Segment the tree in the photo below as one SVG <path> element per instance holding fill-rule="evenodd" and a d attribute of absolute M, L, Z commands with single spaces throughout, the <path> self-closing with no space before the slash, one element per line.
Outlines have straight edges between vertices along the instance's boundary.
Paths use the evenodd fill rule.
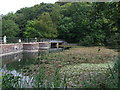
<path fill-rule="evenodd" d="M 92 25 L 97 26 L 98 29 L 104 34 L 101 34 L 105 36 L 102 38 L 102 42 L 100 43 L 104 43 L 106 45 L 110 45 L 115 44 L 115 40 L 117 33 L 118 29 L 117 26 L 117 22 L 115 21 L 116 15 L 117 17 L 116 13 L 117 15 L 117 10 L 116 3 L 112 3 L 112 2 L 107 3 L 103 2 L 104 3 L 94 3 L 93 8 L 94 6 L 94 14 L 93 12 L 95 19 L 95 23 Z M 105 9 L 103 8 L 107 8 L 107 10 Z M 94 31 L 96 29 L 95 27 Z M 97 37 L 99 38 L 98 35 Z"/>
<path fill-rule="evenodd" d="M 5 36 L 6 35 L 9 40 L 11 40 L 16 39 L 15 38 L 19 33 L 20 30 L 17 24 L 12 20 L 7 20 L 3 19 L 2 22 L 2 36 Z M 12 42 L 13 41 L 11 41 L 11 42 Z"/>
<path fill-rule="evenodd" d="M 27 21 L 27 20 L 24 14 L 19 14 L 19 16 L 18 14 L 15 20 L 15 21 L 19 26 L 20 30 L 19 35 L 19 37 L 24 37 L 23 34 L 24 30 L 25 32 L 25 28 Z"/>
<path fill-rule="evenodd" d="M 3 16 L 2 18 L 6 19 L 7 20 L 14 20 L 15 22 L 16 14 L 11 12 L 12 13 L 8 13 L 8 14 Z"/>
<path fill-rule="evenodd" d="M 118 3 L 114 3 L 110 2 L 109 3 L 105 2 L 99 3 L 95 2 L 97 3 L 68 3 L 62 6 L 61 7 L 61 12 L 60 12 L 62 15 L 58 25 L 59 37 L 68 41 L 68 42 L 81 43 L 85 45 L 85 42 L 88 46 L 88 44 L 93 45 L 101 45 L 105 44 L 106 45 L 115 44 L 115 39 L 116 41 L 118 34 L 119 36 L 119 25 L 118 23 L 119 19 L 118 15 L 119 17 Z M 103 8 L 107 8 L 107 10 L 105 9 Z M 114 42 L 111 42 L 112 41 Z"/>
<path fill-rule="evenodd" d="M 63 6 L 62 7 L 61 13 L 63 14 L 62 18 L 59 23 L 59 29 L 60 35 L 58 35 L 62 38 L 63 36 L 63 40 L 65 37 L 67 41 L 76 43 L 77 42 L 78 42 L 85 37 L 86 34 L 87 36 L 87 33 L 86 33 L 89 29 L 89 16 L 91 8 L 90 4 L 84 3 L 68 3 Z"/>
<path fill-rule="evenodd" d="M 26 31 L 24 33 L 25 36 L 29 37 L 33 37 L 46 38 L 53 38 L 57 37 L 57 30 L 55 26 L 52 21 L 51 17 L 50 17 L 49 13 L 42 13 L 44 14 L 40 15 L 38 19 L 31 21 L 28 22 L 26 26 Z"/>
<path fill-rule="evenodd" d="M 53 6 L 51 13 L 50 11 L 50 16 L 54 24 L 57 26 L 58 23 L 61 18 L 60 9 L 62 8 L 57 4 L 55 4 L 54 7 Z"/>
<path fill-rule="evenodd" d="M 32 7 L 28 7 L 30 8 L 26 7 L 21 9 L 16 12 L 16 16 L 17 14 L 15 21 L 19 26 L 19 27 L 21 30 L 19 35 L 20 37 L 24 37 L 24 32 L 27 30 L 25 30 L 27 22 L 28 21 L 37 19 L 41 14 L 42 16 L 42 13 L 47 12 L 51 12 L 52 11 L 52 7 L 55 5 L 51 4 L 41 3 L 39 6 L 39 4 Z"/>
<path fill-rule="evenodd" d="M 42 28 L 41 29 L 41 30 L 44 34 L 42 35 L 46 38 L 56 38 L 58 35 L 56 27 L 51 18 L 49 14 L 49 13 L 46 12 L 44 13 L 38 17 L 38 19 L 40 22 L 38 26 L 38 28 Z M 42 24 L 43 24 L 43 25 L 42 26 Z M 40 24 L 40 27 L 39 26 Z"/>
<path fill-rule="evenodd" d="M 19 10 L 14 14 L 15 13 L 9 13 L 3 17 L 4 20 L 11 20 L 17 24 L 19 25 L 20 31 L 17 36 L 22 37 L 30 37 L 35 38 L 33 37 L 46 38 L 58 38 L 66 40 L 67 42 L 74 43 L 78 43 L 82 45 L 110 45 L 114 44 L 113 45 L 120 39 L 118 37 L 120 33 L 120 27 L 119 23 L 120 17 L 120 5 L 119 3 L 109 2 L 104 2 L 100 3 L 96 2 L 92 3 L 72 3 L 66 2 L 68 3 L 61 3 L 49 4 L 43 3 L 36 5 L 32 7 L 26 7 Z"/>
<path fill-rule="evenodd" d="M 24 32 L 24 36 L 27 37 L 31 38 L 36 37 L 39 35 L 39 31 L 38 33 L 37 30 L 35 28 L 36 21 L 31 21 L 33 20 L 29 21 L 28 21 L 26 25 L 26 31 Z M 41 35 L 40 34 L 40 36 L 41 36 Z"/>

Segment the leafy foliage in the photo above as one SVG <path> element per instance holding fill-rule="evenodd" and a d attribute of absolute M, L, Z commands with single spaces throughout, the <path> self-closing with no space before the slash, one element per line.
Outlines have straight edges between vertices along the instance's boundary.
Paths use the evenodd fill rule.
<path fill-rule="evenodd" d="M 28 37 L 33 37 L 48 38 L 52 38 L 57 37 L 57 32 L 56 28 L 51 19 L 49 13 L 43 13 L 39 18 L 38 20 L 30 21 L 28 21 L 26 27 L 26 31 L 24 32 L 25 34 L 24 35 Z"/>
<path fill-rule="evenodd" d="M 66 2 L 68 3 L 61 3 L 49 4 L 43 3 L 36 5 L 32 7 L 26 7 L 19 10 L 15 13 L 8 13 L 7 15 L 3 16 L 5 20 L 12 20 L 10 25 L 7 21 L 6 23 L 8 26 L 15 27 L 15 23 L 19 27 L 20 31 L 17 29 L 16 30 L 18 34 L 16 35 L 19 37 L 27 37 L 32 38 L 36 37 L 41 38 L 58 38 L 66 40 L 67 42 L 74 43 L 78 43 L 81 45 L 114 45 L 119 43 L 118 38 L 120 32 L 119 21 L 120 9 L 120 5 L 119 3 L 111 2 L 101 2 L 88 3 L 90 2 L 84 3 L 70 3 Z M 9 29 L 9 27 L 6 27 L 7 30 L 8 28 L 10 32 L 12 32 L 12 29 Z M 7 32 L 6 34 L 8 36 L 9 36 Z M 4 35 L 4 32 L 3 30 L 3 33 Z M 106 8 L 108 9 L 103 9 Z M 4 24 L 2 25 L 5 26 Z M 4 30 L 4 28 L 3 26 L 3 29 Z"/>
<path fill-rule="evenodd" d="M 13 74 L 9 73 L 2 76 L 2 88 L 13 88 L 18 85 L 19 80 L 20 82 L 21 77 L 19 76 L 14 76 Z"/>
<path fill-rule="evenodd" d="M 2 35 L 4 36 L 5 34 L 8 38 L 11 37 L 9 38 L 14 38 L 19 34 L 19 30 L 20 32 L 18 25 L 12 20 L 8 20 L 10 19 L 6 20 L 4 18 L 2 21 Z"/>

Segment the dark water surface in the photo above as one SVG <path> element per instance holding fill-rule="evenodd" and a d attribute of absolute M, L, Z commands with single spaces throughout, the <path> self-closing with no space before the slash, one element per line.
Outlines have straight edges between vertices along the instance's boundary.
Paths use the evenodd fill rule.
<path fill-rule="evenodd" d="M 21 84 L 22 86 L 20 87 L 28 88 L 29 86 L 33 86 L 31 85 L 34 84 L 29 82 L 33 81 L 33 77 L 35 76 L 25 75 L 26 74 L 22 72 L 22 68 L 23 69 L 27 66 L 31 65 L 35 63 L 38 56 L 48 53 L 58 52 L 63 51 L 63 48 L 52 48 L 48 50 L 40 50 L 37 52 L 24 52 L 8 55 L 2 56 L 2 68 L 0 70 L 1 73 L 2 71 L 3 75 L 6 74 L 10 73 L 14 75 L 14 76 L 18 76 L 22 77 L 20 84 L 22 81 L 23 84 Z M 25 82 L 27 81 L 27 83 L 24 83 Z M 25 84 L 30 84 L 28 85 Z"/>
<path fill-rule="evenodd" d="M 44 54 L 47 53 L 56 52 L 63 51 L 63 48 L 52 48 L 48 50 L 41 50 L 37 52 L 24 52 L 8 55 L 2 56 L 2 69 L 1 67 L 0 72 L 5 73 L 11 73 L 16 76 L 19 76 L 24 77 L 24 73 L 22 72 L 21 74 L 20 70 L 24 69 L 23 68 L 32 64 L 35 63 L 37 57 L 44 53 Z"/>
<path fill-rule="evenodd" d="M 8 55 L 2 57 L 2 72 L 4 72 L 4 70 L 7 71 L 11 72 L 16 72 L 21 69 L 25 67 L 26 65 L 30 65 L 34 63 L 35 63 L 35 59 L 40 55 L 42 54 L 40 53 L 48 53 L 61 51 L 64 49 L 60 48 L 51 48 L 53 49 L 46 50 L 42 51 L 44 50 L 41 50 L 37 52 L 23 52 L 14 54 Z M 12 73 L 14 74 L 16 73 Z"/>

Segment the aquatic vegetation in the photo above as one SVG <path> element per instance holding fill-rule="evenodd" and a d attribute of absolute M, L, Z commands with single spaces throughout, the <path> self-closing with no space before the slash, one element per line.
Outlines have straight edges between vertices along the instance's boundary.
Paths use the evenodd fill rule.
<path fill-rule="evenodd" d="M 98 47 L 80 47 L 76 48 L 71 48 L 70 50 L 66 50 L 62 52 L 52 53 L 48 53 L 40 55 L 38 57 L 33 64 L 27 66 L 22 69 L 25 75 L 34 76 L 29 81 L 33 83 L 29 84 L 24 84 L 27 86 L 22 86 L 22 85 L 19 87 L 23 87 L 40 88 L 38 87 L 47 88 L 67 88 L 71 87 L 76 88 L 117 88 L 118 86 L 118 69 L 117 71 L 118 66 L 117 62 L 118 58 L 118 53 L 110 49 L 109 49 L 102 47 L 101 48 L 101 49 L 98 53 Z"/>
<path fill-rule="evenodd" d="M 87 72 L 82 71 L 77 74 L 73 73 L 76 71 L 70 72 L 74 74 L 70 74 L 64 71 L 61 75 L 59 69 L 56 69 L 54 74 L 53 74 L 51 79 L 46 73 L 44 69 L 40 69 L 39 74 L 37 74 L 37 76 L 33 78 L 34 77 L 30 78 L 17 76 L 12 75 L 14 74 L 9 74 L 3 75 L 3 76 L 2 88 L 67 88 L 71 87 L 78 88 L 117 88 L 118 82 L 118 72 L 116 72 L 108 65 L 109 66 L 108 70 L 103 73 L 104 72 L 96 71 L 90 71 L 88 70 Z"/>
<path fill-rule="evenodd" d="M 113 85 L 109 85 L 107 84 L 111 79 L 110 77 L 112 73 L 110 71 L 114 66 L 115 62 L 118 57 L 117 58 L 118 53 L 113 51 L 114 50 L 107 49 L 103 47 L 101 47 L 101 51 L 98 52 L 98 48 L 96 47 L 87 48 L 85 47 L 78 48 L 73 48 L 69 50 L 66 50 L 62 52 L 53 53 L 49 53 L 44 55 L 44 57 L 46 58 L 42 59 L 49 62 L 46 64 L 45 63 L 43 64 L 48 66 L 48 70 L 47 68 L 46 71 L 47 72 L 48 72 L 52 69 L 54 71 L 54 68 L 58 68 L 61 80 L 63 80 L 63 77 L 66 76 L 66 85 L 69 87 L 79 87 L 83 88 L 88 87 L 108 87 L 110 86 L 115 87 L 117 86 L 111 83 Z M 114 74 L 116 77 L 117 80 L 117 74 L 114 73 Z M 50 65 L 52 66 L 49 67 L 49 65 Z M 109 63 L 110 67 L 108 65 Z M 55 73 L 54 72 L 50 72 L 53 73 Z M 104 82 L 106 83 L 101 83 Z M 41 63 L 40 65 L 42 65 Z M 109 79 L 108 77 L 109 75 Z M 50 68 L 51 67 L 53 68 Z M 99 82 L 100 81 L 102 82 Z"/>

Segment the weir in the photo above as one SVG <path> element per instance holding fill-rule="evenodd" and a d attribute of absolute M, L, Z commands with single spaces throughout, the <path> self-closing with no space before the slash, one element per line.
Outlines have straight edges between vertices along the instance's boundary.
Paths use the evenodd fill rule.
<path fill-rule="evenodd" d="M 1 56 L 13 54 L 21 52 L 25 51 L 23 52 L 36 52 L 44 50 L 47 50 L 51 48 L 60 48 L 60 44 L 61 46 L 64 42 L 65 41 L 61 41 L 53 40 L 51 41 L 47 42 L 49 41 L 45 42 L 37 42 L 25 43 L 21 43 L 7 44 L 0 44 L 0 48 L 2 48 L 2 53 L 0 55 Z"/>

